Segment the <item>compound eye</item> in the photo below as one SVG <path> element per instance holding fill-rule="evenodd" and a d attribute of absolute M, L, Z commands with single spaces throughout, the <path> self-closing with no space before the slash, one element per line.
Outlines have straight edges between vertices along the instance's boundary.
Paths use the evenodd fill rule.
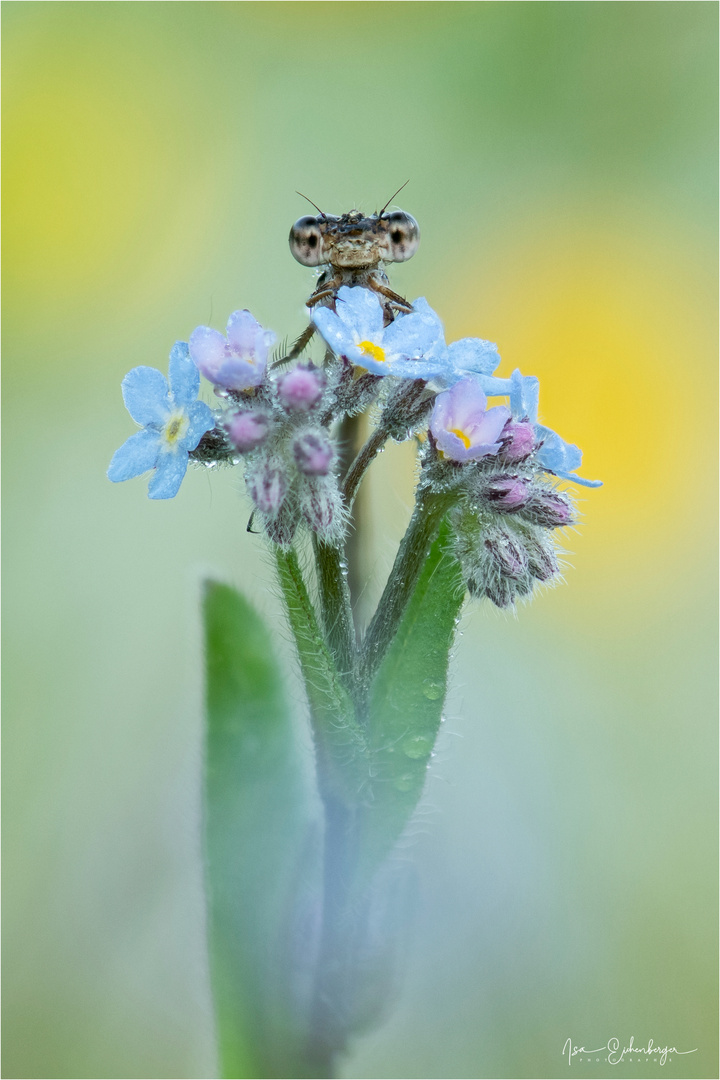
<path fill-rule="evenodd" d="M 416 252 L 420 238 L 420 230 L 417 222 L 410 214 L 400 211 L 396 211 L 382 216 L 387 225 L 387 231 L 388 245 L 390 254 L 386 261 L 395 262 L 403 262 L 411 258 Z"/>
<path fill-rule="evenodd" d="M 316 266 L 324 262 L 322 236 L 318 220 L 311 216 L 304 216 L 296 221 L 290 232 L 289 239 L 290 250 L 294 258 L 300 263 L 306 266 Z"/>

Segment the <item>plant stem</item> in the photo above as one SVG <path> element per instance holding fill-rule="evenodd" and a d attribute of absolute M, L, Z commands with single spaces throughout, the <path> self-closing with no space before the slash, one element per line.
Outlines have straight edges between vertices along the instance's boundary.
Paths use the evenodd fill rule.
<path fill-rule="evenodd" d="M 334 797 L 351 805 L 366 777 L 365 755 L 367 750 L 365 736 L 357 722 L 353 703 L 331 653 L 320 631 L 314 609 L 307 592 L 295 552 L 276 547 L 278 576 L 297 650 L 308 699 L 317 760 L 319 784 L 324 798 Z"/>
<path fill-rule="evenodd" d="M 389 434 L 385 428 L 380 426 L 375 429 L 350 466 L 343 483 L 343 494 L 347 507 L 351 508 L 361 481 L 368 467 L 387 441 Z"/>
<path fill-rule="evenodd" d="M 400 621 L 422 570 L 430 548 L 444 516 L 457 499 L 457 491 L 435 492 L 427 490 L 418 493 L 416 505 L 375 614 L 368 628 L 363 647 L 360 663 L 361 679 L 367 684 L 381 661 L 396 632 Z"/>
<path fill-rule="evenodd" d="M 357 601 L 364 584 L 363 575 L 363 557 L 362 542 L 364 507 L 359 503 L 354 507 L 348 507 L 350 520 L 345 545 L 347 568 L 347 580 L 349 589 L 351 609 L 354 613 Z M 362 425 L 365 417 L 360 414 L 353 416 L 347 416 L 343 419 L 339 432 L 340 454 L 339 470 L 341 476 L 345 475 L 357 453 L 359 444 L 362 438 Z"/>
<path fill-rule="evenodd" d="M 347 684 L 351 684 L 355 661 L 355 635 L 348 582 L 342 563 L 342 552 L 338 547 L 320 540 L 313 533 L 313 545 L 316 563 L 321 610 L 326 640 L 341 675 Z"/>

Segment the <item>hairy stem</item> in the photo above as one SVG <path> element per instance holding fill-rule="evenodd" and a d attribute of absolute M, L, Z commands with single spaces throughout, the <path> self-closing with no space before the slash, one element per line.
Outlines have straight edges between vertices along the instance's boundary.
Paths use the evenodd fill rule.
<path fill-rule="evenodd" d="M 350 605 L 355 619 L 359 599 L 366 582 L 366 527 L 367 508 L 362 500 L 357 500 L 354 506 L 350 508 L 350 520 L 346 543 L 347 579 L 350 596 Z M 341 450 L 340 467 L 340 476 L 345 475 L 357 453 L 365 419 L 363 414 L 345 417 L 340 427 L 339 438 Z M 356 621 L 355 625 L 356 633 L 360 630 Z"/>
<path fill-rule="evenodd" d="M 426 490 L 418 494 L 417 502 L 409 525 L 398 551 L 395 561 L 376 611 L 366 634 L 361 657 L 361 674 L 363 682 L 368 683 L 393 639 L 426 560 L 431 545 L 438 531 L 441 521 L 457 498 L 457 492 L 434 492 Z"/>
<path fill-rule="evenodd" d="M 343 483 L 343 495 L 348 508 L 352 507 L 357 491 L 365 472 L 375 457 L 380 451 L 389 437 L 388 431 L 379 425 L 359 452 L 350 466 Z"/>
<path fill-rule="evenodd" d="M 342 562 L 343 555 L 339 547 L 322 541 L 313 533 L 313 545 L 316 563 L 321 610 L 326 640 L 339 671 L 346 683 L 351 683 L 355 662 L 355 635 L 348 582 Z"/>

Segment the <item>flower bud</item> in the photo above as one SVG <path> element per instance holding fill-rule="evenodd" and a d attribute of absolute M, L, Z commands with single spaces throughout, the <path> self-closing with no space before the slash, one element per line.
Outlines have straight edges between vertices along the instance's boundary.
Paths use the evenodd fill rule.
<path fill-rule="evenodd" d="M 572 506 L 566 496 L 556 491 L 538 491 L 533 494 L 522 510 L 522 516 L 531 523 L 546 528 L 557 528 L 572 524 L 573 520 Z"/>
<path fill-rule="evenodd" d="M 259 463 L 246 474 L 246 483 L 249 494 L 258 510 L 270 516 L 277 514 L 284 500 L 288 487 L 286 474 L 282 464 L 264 457 Z"/>
<path fill-rule="evenodd" d="M 290 504 L 292 500 L 286 500 L 280 508 L 278 513 L 274 517 L 265 519 L 265 527 L 267 535 L 272 542 L 283 548 L 288 549 L 292 544 L 299 520 L 297 510 Z"/>
<path fill-rule="evenodd" d="M 517 583 L 515 580 L 506 578 L 497 578 L 485 583 L 482 593 L 497 607 L 504 609 L 513 606 L 518 594 Z"/>
<path fill-rule="evenodd" d="M 238 412 L 231 416 L 226 426 L 227 432 L 231 441 L 240 453 L 246 453 L 255 449 L 263 443 L 267 437 L 270 426 L 270 419 L 268 415 L 259 411 L 246 410 Z"/>
<path fill-rule="evenodd" d="M 310 477 L 305 483 L 301 491 L 299 501 L 301 513 L 312 530 L 324 541 L 333 542 L 342 539 L 345 527 L 345 516 L 339 489 L 332 478 Z"/>
<path fill-rule="evenodd" d="M 547 582 L 558 573 L 559 569 L 552 542 L 546 533 L 546 538 L 539 539 L 534 536 L 526 537 L 525 545 L 528 556 L 528 568 L 532 577 L 541 582 Z"/>
<path fill-rule="evenodd" d="M 278 397 L 287 411 L 309 411 L 320 399 L 323 393 L 324 385 L 324 378 L 321 372 L 303 366 L 299 366 L 278 380 Z"/>
<path fill-rule="evenodd" d="M 309 476 L 324 476 L 329 473 L 334 454 L 333 447 L 330 441 L 323 432 L 305 431 L 294 440 L 293 447 L 294 457 L 299 470 Z"/>
<path fill-rule="evenodd" d="M 518 578 L 527 570 L 528 561 L 527 555 L 519 539 L 506 530 L 498 528 L 488 530 L 483 543 L 493 562 L 502 575 Z"/>
<path fill-rule="evenodd" d="M 510 463 L 517 463 L 526 459 L 532 451 L 535 445 L 535 434 L 531 422 L 526 419 L 518 421 L 511 419 L 506 424 L 501 435 L 503 447 L 498 457 Z"/>
<path fill-rule="evenodd" d="M 519 509 L 527 503 L 529 495 L 528 483 L 516 476 L 509 476 L 498 475 L 490 479 L 483 493 L 486 499 L 492 502 L 496 508 L 510 512 Z"/>

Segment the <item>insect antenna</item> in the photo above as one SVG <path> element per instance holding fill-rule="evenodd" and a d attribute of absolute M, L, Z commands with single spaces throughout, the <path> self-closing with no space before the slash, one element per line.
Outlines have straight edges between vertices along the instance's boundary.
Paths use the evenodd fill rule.
<path fill-rule="evenodd" d="M 303 198 L 311 204 L 320 214 L 326 221 L 328 216 L 310 199 L 302 193 L 296 190 L 296 194 Z"/>
<path fill-rule="evenodd" d="M 378 218 L 381 218 L 387 208 L 390 204 L 396 197 L 404 188 L 410 182 L 409 178 L 390 198 L 382 209 L 378 214 Z"/>

